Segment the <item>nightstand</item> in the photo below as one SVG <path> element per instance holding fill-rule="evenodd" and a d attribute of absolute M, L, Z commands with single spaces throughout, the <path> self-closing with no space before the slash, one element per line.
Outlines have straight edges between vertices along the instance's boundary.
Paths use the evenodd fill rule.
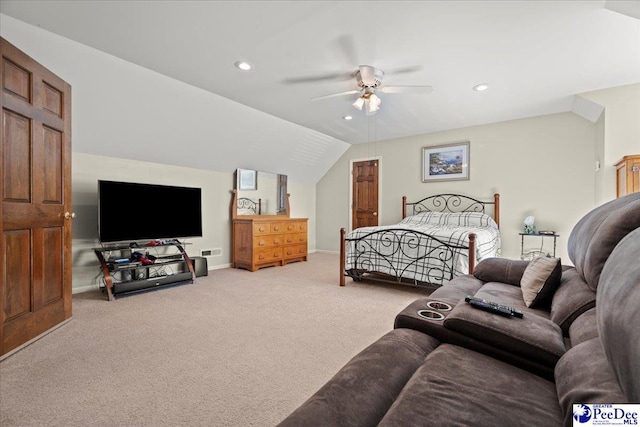
<path fill-rule="evenodd" d="M 554 258 L 556 253 L 556 248 L 557 238 L 560 236 L 554 232 L 552 233 L 539 232 L 537 233 L 518 233 L 521 237 L 521 260 L 529 260 L 534 258 L 538 256 L 543 256 L 549 254 L 551 254 Z M 539 248 L 533 249 L 529 249 L 525 251 L 524 245 L 525 237 L 535 237 L 540 239 L 540 244 Z M 546 240 L 552 239 L 553 245 L 553 252 L 551 253 L 545 250 L 545 238 L 550 238 Z"/>

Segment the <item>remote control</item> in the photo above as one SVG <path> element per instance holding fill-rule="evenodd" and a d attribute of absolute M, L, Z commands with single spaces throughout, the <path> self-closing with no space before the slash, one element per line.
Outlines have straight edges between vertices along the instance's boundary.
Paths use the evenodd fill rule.
<path fill-rule="evenodd" d="M 507 317 L 514 317 L 523 318 L 523 313 L 509 306 L 502 305 L 492 302 L 487 301 L 483 299 L 468 296 L 464 299 L 468 303 L 473 307 L 497 314 Z"/>

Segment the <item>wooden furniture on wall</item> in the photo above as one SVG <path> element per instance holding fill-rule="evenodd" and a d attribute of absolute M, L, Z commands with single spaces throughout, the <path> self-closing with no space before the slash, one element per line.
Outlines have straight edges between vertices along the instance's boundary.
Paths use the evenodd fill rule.
<path fill-rule="evenodd" d="M 286 212 L 281 215 L 238 215 L 238 202 L 237 191 L 233 190 L 231 210 L 232 224 L 232 268 L 242 268 L 252 271 L 271 266 L 282 266 L 288 263 L 307 260 L 307 244 L 308 234 L 307 230 L 308 218 L 289 218 L 289 195 L 287 194 Z"/>
<path fill-rule="evenodd" d="M 640 191 L 640 154 L 638 155 L 629 155 L 624 157 L 615 164 L 616 170 L 616 197 L 619 197 Z"/>

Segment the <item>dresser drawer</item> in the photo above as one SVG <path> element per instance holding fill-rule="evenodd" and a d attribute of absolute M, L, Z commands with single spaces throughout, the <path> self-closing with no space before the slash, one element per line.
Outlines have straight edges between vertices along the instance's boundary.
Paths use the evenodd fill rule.
<path fill-rule="evenodd" d="M 253 248 L 259 248 L 268 247 L 282 245 L 284 240 L 284 239 L 282 234 L 270 234 L 266 235 L 260 235 L 253 238 Z"/>
<path fill-rule="evenodd" d="M 253 232 L 254 236 L 270 234 L 271 230 L 271 223 L 269 222 L 254 222 L 253 225 Z"/>
<path fill-rule="evenodd" d="M 307 232 L 307 221 L 289 221 L 286 225 L 286 232 L 290 233 L 291 232 L 296 233 Z"/>
<path fill-rule="evenodd" d="M 270 233 L 273 234 L 281 234 L 284 232 L 285 228 L 285 223 L 281 222 L 271 222 L 270 227 Z"/>
<path fill-rule="evenodd" d="M 305 233 L 294 233 L 292 234 L 288 234 L 284 236 L 284 240 L 285 244 L 289 245 L 290 244 L 306 244 L 307 240 L 307 234 Z"/>
<path fill-rule="evenodd" d="M 254 250 L 254 263 L 256 264 L 273 261 L 277 261 L 282 259 L 283 254 L 283 250 L 281 246 L 274 246 L 272 247 L 262 248 Z"/>
<path fill-rule="evenodd" d="M 305 244 L 298 244 L 296 245 L 286 246 L 284 249 L 284 258 L 305 257 L 306 257 L 307 253 L 307 245 Z"/>

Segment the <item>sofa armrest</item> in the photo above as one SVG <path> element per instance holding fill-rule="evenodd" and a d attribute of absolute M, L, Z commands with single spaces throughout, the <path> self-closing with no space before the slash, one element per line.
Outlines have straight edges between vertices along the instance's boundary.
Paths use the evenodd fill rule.
<path fill-rule="evenodd" d="M 293 426 L 298 427 L 323 425 L 330 426 L 366 426 L 377 425 L 395 400 L 407 382 L 419 367 L 423 364 L 424 360 L 440 343 L 435 339 L 418 331 L 406 329 L 394 329 L 362 351 L 344 366 L 341 370 L 302 405 L 277 426 L 282 427 Z"/>
<path fill-rule="evenodd" d="M 446 318 L 443 323 L 446 328 L 474 338 L 496 347 L 525 358 L 531 359 L 550 367 L 554 366 L 562 355 L 566 352 L 562 332 L 559 326 L 550 320 L 530 313 L 525 313 L 523 318 L 506 317 L 474 308 L 470 305 L 465 303 L 459 303 Z"/>
<path fill-rule="evenodd" d="M 515 260 L 500 258 L 487 258 L 480 262 L 475 268 L 473 274 L 476 278 L 484 282 L 501 282 L 516 286 L 520 286 L 520 281 L 526 268 L 530 261 Z"/>
<path fill-rule="evenodd" d="M 622 404 L 628 402 L 618 383 L 604 352 L 600 339 L 596 337 L 590 340 L 581 343 L 572 348 L 561 358 L 556 367 L 555 374 L 557 391 L 560 405 L 565 416 L 565 425 L 572 425 L 573 404 L 599 403 L 604 404 L 609 404 L 613 402 Z"/>
<path fill-rule="evenodd" d="M 552 297 L 550 319 L 559 325 L 565 335 L 569 335 L 569 328 L 576 318 L 596 305 L 596 293 L 593 291 L 579 274 L 575 268 L 569 268 L 563 272 L 560 284 Z"/>

